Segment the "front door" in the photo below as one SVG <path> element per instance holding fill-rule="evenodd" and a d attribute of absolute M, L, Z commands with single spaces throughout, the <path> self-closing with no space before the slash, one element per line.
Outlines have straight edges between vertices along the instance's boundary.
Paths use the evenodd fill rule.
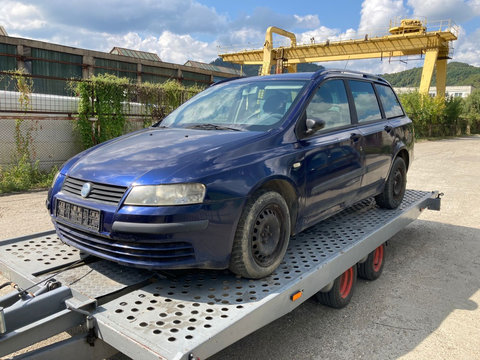
<path fill-rule="evenodd" d="M 325 127 L 313 135 L 301 141 L 305 152 L 304 168 L 305 174 L 305 204 L 303 216 L 304 221 L 303 228 L 308 227 L 346 206 L 350 205 L 356 197 L 361 181 L 363 170 L 363 155 L 361 149 L 362 137 L 359 133 L 356 126 L 352 124 L 348 99 L 343 80 L 335 79 L 324 82 L 318 89 L 306 109 L 306 118 L 319 119 L 325 121 Z"/>

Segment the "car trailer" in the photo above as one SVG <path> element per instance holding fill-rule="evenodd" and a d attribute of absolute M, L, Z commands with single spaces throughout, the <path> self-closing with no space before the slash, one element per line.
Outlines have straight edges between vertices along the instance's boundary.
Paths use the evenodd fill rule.
<path fill-rule="evenodd" d="M 204 359 L 289 312 L 314 295 L 325 303 L 339 307 L 331 296 L 335 290 L 342 300 L 351 294 L 353 269 L 359 268 L 359 274 L 369 275 L 364 263 L 372 259 L 372 272 L 378 271 L 383 262 L 383 244 L 417 218 L 424 209 L 440 210 L 441 193 L 407 190 L 402 204 L 395 210 L 378 209 L 373 199 L 367 199 L 291 238 L 284 261 L 272 275 L 258 280 L 240 278 L 227 271 L 199 270 L 171 271 L 150 271 L 126 267 L 90 256 L 61 242 L 53 232 L 41 233 L 0 242 L 0 270 L 10 281 L 0 287 L 13 286 L 16 290 L 0 298 L 0 357 L 11 353 L 67 330 L 73 337 L 15 357 L 15 359 L 98 359 L 107 358 L 119 352 L 136 359 Z"/>

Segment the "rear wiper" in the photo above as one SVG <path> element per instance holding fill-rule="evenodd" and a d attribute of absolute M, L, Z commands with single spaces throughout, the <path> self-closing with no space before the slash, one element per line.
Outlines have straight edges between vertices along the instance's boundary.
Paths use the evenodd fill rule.
<path fill-rule="evenodd" d="M 215 124 L 207 123 L 201 123 L 203 124 L 198 124 L 187 126 L 187 128 L 194 129 L 214 130 L 227 130 L 238 131 L 242 131 L 241 129 L 230 127 Z"/>

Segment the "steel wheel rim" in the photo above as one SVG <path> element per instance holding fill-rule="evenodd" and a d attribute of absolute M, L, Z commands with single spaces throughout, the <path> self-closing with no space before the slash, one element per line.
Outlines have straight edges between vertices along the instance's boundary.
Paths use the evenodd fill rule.
<path fill-rule="evenodd" d="M 263 267 L 269 266 L 276 261 L 282 250 L 285 239 L 285 234 L 284 217 L 279 206 L 275 204 L 269 204 L 261 210 L 258 214 L 253 228 L 251 246 L 252 254 L 254 259 L 257 264 Z"/>
<path fill-rule="evenodd" d="M 400 169 L 397 169 L 395 172 L 394 176 L 393 191 L 394 196 L 397 197 L 401 196 L 402 191 L 403 187 L 403 175 Z"/>
<path fill-rule="evenodd" d="M 340 282 L 340 297 L 344 299 L 350 294 L 353 284 L 353 278 L 354 274 L 353 267 L 351 267 L 341 275 Z"/>
<path fill-rule="evenodd" d="M 373 268 L 374 272 L 378 272 L 379 271 L 381 267 L 383 262 L 383 258 L 384 250 L 383 245 L 382 245 L 375 249 L 373 256 Z"/>

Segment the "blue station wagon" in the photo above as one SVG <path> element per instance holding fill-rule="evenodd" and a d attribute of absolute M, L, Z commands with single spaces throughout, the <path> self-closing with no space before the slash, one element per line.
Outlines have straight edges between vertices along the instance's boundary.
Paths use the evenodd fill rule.
<path fill-rule="evenodd" d="M 126 265 L 151 269 L 176 269 L 189 268 L 228 269 L 244 277 L 260 278 L 271 274 L 282 261 L 291 236 L 363 199 L 374 196 L 379 207 L 396 208 L 402 201 L 406 185 L 406 172 L 413 158 L 413 128 L 391 86 L 380 77 L 347 71 L 324 70 L 314 73 L 298 73 L 236 79 L 215 84 L 188 101 L 154 126 L 102 143 L 83 152 L 66 162 L 56 177 L 48 194 L 47 205 L 58 235 L 62 241 L 93 255 Z"/>

